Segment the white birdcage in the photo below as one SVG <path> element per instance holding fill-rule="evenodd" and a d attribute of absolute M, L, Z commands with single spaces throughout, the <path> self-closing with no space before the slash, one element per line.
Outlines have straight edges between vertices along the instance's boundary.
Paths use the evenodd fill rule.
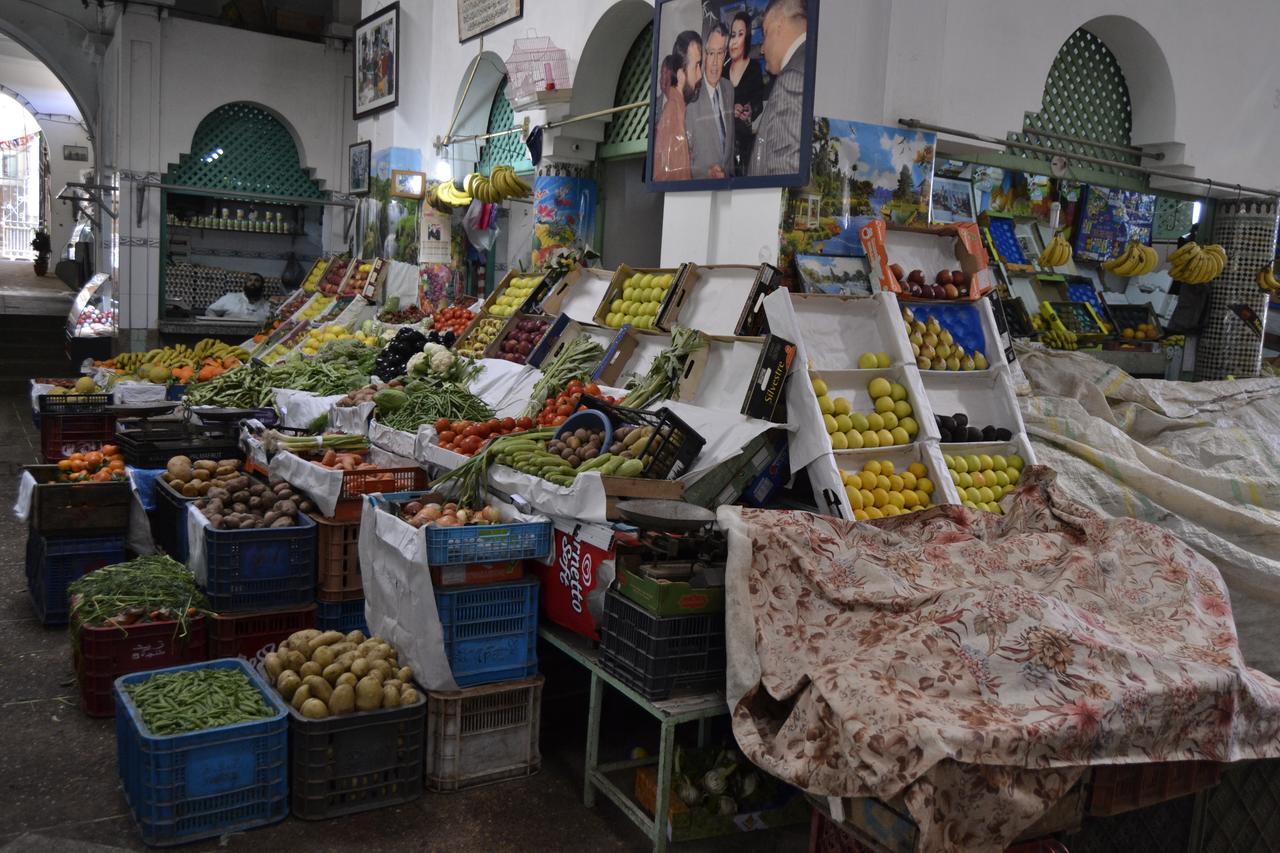
<path fill-rule="evenodd" d="M 508 78 L 508 95 L 513 102 L 521 101 L 543 91 L 571 88 L 567 63 L 567 54 L 563 49 L 556 47 L 550 38 L 538 36 L 531 29 L 528 37 L 515 39 L 512 52 L 506 63 Z"/>

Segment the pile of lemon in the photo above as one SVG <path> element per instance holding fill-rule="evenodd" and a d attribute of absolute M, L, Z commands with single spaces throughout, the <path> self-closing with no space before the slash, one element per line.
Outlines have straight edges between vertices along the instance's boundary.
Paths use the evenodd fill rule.
<path fill-rule="evenodd" d="M 860 521 L 897 515 L 922 510 L 930 506 L 934 485 L 927 475 L 927 468 L 920 462 L 912 462 L 899 474 L 891 460 L 869 460 L 860 472 L 840 471 L 846 495 L 852 507 L 855 519 Z"/>
<path fill-rule="evenodd" d="M 316 295 L 309 303 L 299 314 L 300 318 L 306 320 L 312 320 L 324 313 L 335 301 L 335 297 L 324 295 Z"/>
<path fill-rule="evenodd" d="M 330 323 L 310 330 L 300 345 L 300 351 L 306 355 L 316 355 L 322 347 L 330 342 L 351 339 L 355 339 L 368 346 L 375 345 L 378 341 L 376 336 L 366 334 L 360 331 L 353 331 L 340 324 Z"/>
<path fill-rule="evenodd" d="M 624 282 L 621 292 L 611 301 L 604 324 L 611 328 L 619 328 L 628 324 L 641 329 L 656 329 L 656 317 L 665 301 L 674 279 L 673 274 L 647 273 L 635 273 Z"/>
<path fill-rule="evenodd" d="M 811 373 L 810 377 L 832 448 L 836 450 L 874 448 L 908 444 L 915 438 L 919 430 L 905 385 L 877 376 L 868 383 L 868 391 L 873 401 L 874 411 L 866 413 L 853 413 L 849 400 L 843 396 L 830 397 L 825 381 Z"/>
<path fill-rule="evenodd" d="M 1003 514 L 998 501 L 1014 488 L 1019 480 L 1024 461 L 1017 453 L 1006 456 L 998 454 L 970 454 L 944 455 L 944 461 L 957 488 L 963 505 L 972 509 L 980 509 L 997 514 Z"/>

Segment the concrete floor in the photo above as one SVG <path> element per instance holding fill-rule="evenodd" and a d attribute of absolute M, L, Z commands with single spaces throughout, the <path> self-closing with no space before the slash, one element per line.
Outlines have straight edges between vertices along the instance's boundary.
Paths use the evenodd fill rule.
<path fill-rule="evenodd" d="M 42 277 L 36 277 L 31 261 L 0 260 L 0 314 L 55 314 L 65 318 L 70 309 L 75 292 L 51 273 Z"/>
<path fill-rule="evenodd" d="M 26 532 L 10 513 L 21 465 L 36 461 L 38 444 L 25 395 L 0 396 L 0 572 L 0 649 L 0 711 L 0 852 L 144 850 L 118 788 L 113 720 L 91 719 L 81 714 L 65 631 L 43 629 L 33 617 L 22 574 Z M 274 826 L 187 846 L 187 850 L 359 851 L 486 851 L 525 850 L 640 851 L 651 849 L 639 831 L 607 800 L 588 810 L 581 801 L 587 683 L 582 671 L 553 649 L 540 649 L 542 669 L 547 678 L 542 717 L 543 770 L 531 778 L 449 795 L 429 793 L 409 805 L 328 821 L 310 822 L 290 818 Z M 604 761 L 622 758 L 634 745 L 655 749 L 657 728 L 612 691 L 608 691 L 604 718 L 611 737 L 601 750 Z M 808 848 L 806 826 L 673 847 L 674 851 L 802 851 Z"/>

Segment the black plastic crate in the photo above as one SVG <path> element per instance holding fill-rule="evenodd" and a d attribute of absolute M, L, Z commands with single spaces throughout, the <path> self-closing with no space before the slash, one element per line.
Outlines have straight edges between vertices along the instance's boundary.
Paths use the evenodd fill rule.
<path fill-rule="evenodd" d="M 128 465 L 138 468 L 156 469 L 164 468 L 173 457 L 183 455 L 193 460 L 243 458 L 236 433 L 221 430 L 211 431 L 200 427 L 176 423 L 152 426 L 144 428 L 126 423 L 118 423 L 115 440 Z"/>
<path fill-rule="evenodd" d="M 1198 794 L 1107 817 L 1086 817 L 1079 831 L 1065 836 L 1063 843 L 1073 853 L 1136 853 L 1148 851 L 1160 851 L 1164 853 L 1193 853 L 1200 850 L 1200 833 L 1195 820 Z"/>
<path fill-rule="evenodd" d="M 292 815 L 307 820 L 326 819 L 404 803 L 422 795 L 426 728 L 426 696 L 420 693 L 419 701 L 410 706 L 310 720 L 290 708 L 291 769 L 290 779 Z"/>
<path fill-rule="evenodd" d="M 725 619 L 723 612 L 667 617 L 658 617 L 611 588 L 606 594 L 601 636 L 600 662 L 605 671 L 621 679 L 647 699 L 658 700 L 667 698 L 676 690 L 723 686 L 726 668 Z"/>
<path fill-rule="evenodd" d="M 109 393 L 90 393 L 84 394 L 76 393 L 74 394 L 43 394 L 38 396 L 37 400 L 39 411 L 42 416 L 46 414 L 99 414 L 104 412 L 106 407 L 113 404 L 113 395 Z"/>
<path fill-rule="evenodd" d="M 582 395 L 580 405 L 603 412 L 614 426 L 653 427 L 655 432 L 649 440 L 644 456 L 645 464 L 639 476 L 652 479 L 675 479 L 687 471 L 705 444 L 705 439 L 684 421 L 665 407 L 652 412 L 611 405 L 589 395 Z"/>

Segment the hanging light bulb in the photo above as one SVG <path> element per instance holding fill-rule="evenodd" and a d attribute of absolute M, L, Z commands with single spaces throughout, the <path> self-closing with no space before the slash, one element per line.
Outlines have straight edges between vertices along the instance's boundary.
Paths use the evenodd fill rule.
<path fill-rule="evenodd" d="M 436 162 L 433 175 L 436 180 L 440 182 L 449 182 L 453 180 L 453 170 L 450 161 L 445 157 L 439 157 Z"/>

